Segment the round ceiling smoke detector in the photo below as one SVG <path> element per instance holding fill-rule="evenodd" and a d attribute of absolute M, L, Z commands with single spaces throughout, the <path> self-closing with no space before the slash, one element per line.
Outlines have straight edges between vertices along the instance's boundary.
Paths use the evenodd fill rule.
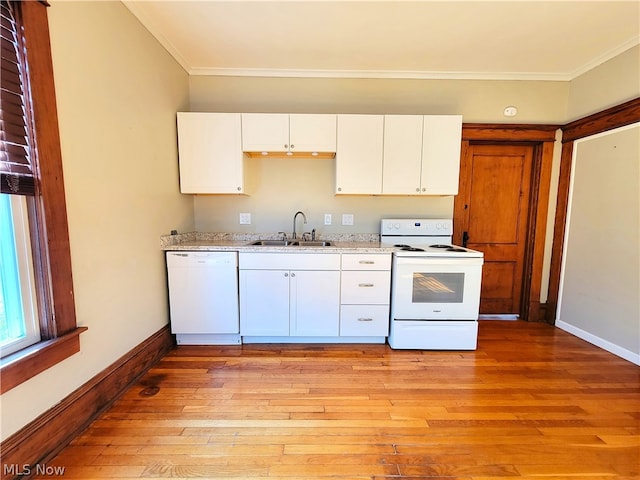
<path fill-rule="evenodd" d="M 507 106 L 504 110 L 504 116 L 509 117 L 513 117 L 517 115 L 517 108 L 514 106 Z"/>

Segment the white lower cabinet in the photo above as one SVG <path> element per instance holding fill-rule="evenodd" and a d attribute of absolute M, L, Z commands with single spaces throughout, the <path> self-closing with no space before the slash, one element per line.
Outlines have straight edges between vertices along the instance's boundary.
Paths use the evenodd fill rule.
<path fill-rule="evenodd" d="M 383 343 L 389 331 L 389 314 L 391 254 L 281 253 L 239 252 L 240 333 L 244 342 L 348 342 Z"/>
<path fill-rule="evenodd" d="M 271 336 L 289 336 L 289 272 L 281 270 L 241 270 L 239 278 L 240 282 L 240 335 Z"/>
<path fill-rule="evenodd" d="M 339 335 L 340 307 L 340 254 L 321 254 L 239 253 L 240 270 L 239 274 L 240 308 L 240 332 L 242 336 L 275 337 L 291 336 L 304 337 L 330 337 Z"/>
<path fill-rule="evenodd" d="M 366 337 L 373 336 L 387 336 L 389 329 L 389 305 L 341 305 L 340 336 L 362 336 Z"/>
<path fill-rule="evenodd" d="M 341 265 L 341 311 L 340 336 L 386 337 L 389 332 L 389 315 L 391 264 L 391 254 L 343 254 Z"/>
<path fill-rule="evenodd" d="M 290 336 L 335 336 L 339 335 L 340 312 L 339 308 L 340 290 L 340 271 L 309 271 L 299 270 L 290 272 Z"/>

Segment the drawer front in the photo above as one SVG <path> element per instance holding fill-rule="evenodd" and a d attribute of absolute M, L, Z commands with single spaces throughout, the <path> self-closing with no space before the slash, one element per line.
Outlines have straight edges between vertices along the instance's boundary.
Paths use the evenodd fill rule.
<path fill-rule="evenodd" d="M 388 304 L 390 301 L 390 271 L 343 271 L 341 274 L 341 304 Z"/>
<path fill-rule="evenodd" d="M 342 254 L 342 270 L 390 270 L 391 266 L 391 253 L 381 254 L 373 254 Z"/>
<path fill-rule="evenodd" d="M 340 254 L 336 253 L 272 253 L 264 252 L 266 253 L 239 252 L 239 268 L 244 269 L 293 270 L 339 270 L 340 264 Z"/>
<path fill-rule="evenodd" d="M 343 305 L 341 309 L 340 332 L 340 336 L 387 336 L 389 331 L 389 305 Z"/>

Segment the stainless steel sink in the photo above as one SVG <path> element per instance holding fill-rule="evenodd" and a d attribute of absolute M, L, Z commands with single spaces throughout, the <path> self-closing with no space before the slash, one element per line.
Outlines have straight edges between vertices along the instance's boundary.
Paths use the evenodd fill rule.
<path fill-rule="evenodd" d="M 287 246 L 292 244 L 293 243 L 287 240 L 259 240 L 251 243 L 248 245 L 257 246 Z"/>
<path fill-rule="evenodd" d="M 298 241 L 291 243 L 295 246 L 314 247 L 319 247 L 332 246 L 332 242 L 328 241 Z"/>
<path fill-rule="evenodd" d="M 332 246 L 332 242 L 328 241 L 315 241 L 293 240 L 257 240 L 248 244 L 254 246 L 289 246 L 312 247 L 321 247 Z"/>

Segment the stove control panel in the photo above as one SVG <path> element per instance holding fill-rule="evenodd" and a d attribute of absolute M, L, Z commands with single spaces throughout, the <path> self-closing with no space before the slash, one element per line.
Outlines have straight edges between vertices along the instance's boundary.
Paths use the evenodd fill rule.
<path fill-rule="evenodd" d="M 411 235 L 415 236 L 424 235 L 430 236 L 435 235 L 452 235 L 453 229 L 453 223 L 452 219 L 381 219 L 380 235 Z"/>

